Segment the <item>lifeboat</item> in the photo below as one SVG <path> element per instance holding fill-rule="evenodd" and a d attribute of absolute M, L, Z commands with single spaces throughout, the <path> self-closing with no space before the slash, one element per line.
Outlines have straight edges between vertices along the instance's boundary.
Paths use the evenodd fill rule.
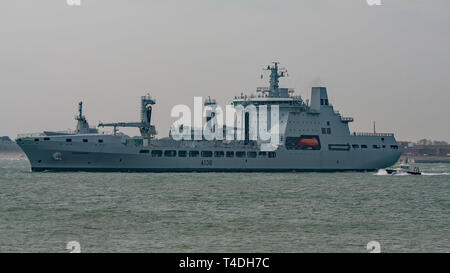
<path fill-rule="evenodd" d="M 302 148 L 303 147 L 315 147 L 319 145 L 317 138 L 302 138 L 298 141 L 297 145 Z"/>

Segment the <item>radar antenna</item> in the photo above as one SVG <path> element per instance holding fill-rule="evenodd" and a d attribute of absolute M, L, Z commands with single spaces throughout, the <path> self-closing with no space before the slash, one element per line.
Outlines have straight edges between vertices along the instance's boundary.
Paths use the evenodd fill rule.
<path fill-rule="evenodd" d="M 262 70 L 269 71 L 270 71 L 269 87 L 261 87 L 257 89 L 257 92 L 262 92 L 263 94 L 267 94 L 270 97 L 278 97 L 280 96 L 279 91 L 279 80 L 280 78 L 288 76 L 286 68 L 279 68 L 279 62 L 273 62 L 273 65 L 269 65 L 265 68 Z M 263 78 L 262 74 L 260 78 Z"/>

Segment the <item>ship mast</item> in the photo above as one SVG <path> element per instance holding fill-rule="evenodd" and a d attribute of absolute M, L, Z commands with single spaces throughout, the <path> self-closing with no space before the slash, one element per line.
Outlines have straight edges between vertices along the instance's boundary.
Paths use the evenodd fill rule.
<path fill-rule="evenodd" d="M 89 133 L 89 125 L 85 117 L 84 115 L 83 117 L 83 103 L 84 102 L 80 101 L 78 110 L 79 112 L 78 116 L 75 116 L 75 120 L 77 120 L 77 124 L 76 133 L 81 134 Z"/>
<path fill-rule="evenodd" d="M 79 109 L 78 107 L 79 113 L 79 114 L 75 119 L 78 121 L 84 121 L 85 119 L 85 118 L 82 114 L 82 109 L 83 103 L 81 100 L 79 103 Z"/>
<path fill-rule="evenodd" d="M 270 71 L 269 88 L 258 88 L 257 91 L 260 92 L 267 94 L 270 97 L 280 97 L 279 86 L 279 79 L 283 77 L 287 76 L 287 70 L 284 68 L 279 68 L 278 66 L 279 62 L 273 62 L 273 65 L 269 65 L 264 69 L 262 70 Z"/>

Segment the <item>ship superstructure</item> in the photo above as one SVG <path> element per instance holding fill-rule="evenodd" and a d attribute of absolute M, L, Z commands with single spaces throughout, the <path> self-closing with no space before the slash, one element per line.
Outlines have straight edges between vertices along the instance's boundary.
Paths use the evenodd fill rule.
<path fill-rule="evenodd" d="M 158 138 L 155 126 L 151 124 L 152 110 L 157 102 L 148 95 L 141 97 L 141 120 L 137 122 L 122 122 L 100 123 L 99 127 L 113 127 L 113 134 L 100 134 L 96 129 L 90 128 L 80 108 L 77 129 L 71 133 L 46 132 L 39 134 L 19 136 L 16 141 L 28 157 L 33 171 L 42 171 L 46 170 L 59 171 L 146 171 L 150 172 L 229 171 L 245 172 L 256 171 L 356 171 L 373 170 L 390 166 L 396 163 L 400 155 L 397 143 L 392 133 L 350 133 L 348 123 L 353 122 L 353 118 L 343 116 L 335 110 L 330 101 L 325 87 L 312 87 L 310 101 L 305 101 L 299 96 L 295 96 L 293 89 L 279 87 L 279 80 L 287 75 L 287 71 L 276 62 L 264 68 L 269 72 L 269 87 L 257 87 L 256 94 L 236 96 L 232 102 L 234 108 L 253 106 L 259 111 L 264 107 L 275 105 L 279 107 L 279 143 L 274 151 L 262 149 L 263 142 L 252 139 L 249 129 L 250 113 L 245 112 L 243 120 L 243 138 L 238 140 L 221 139 L 207 140 L 175 140 L 170 134 L 168 138 Z M 206 116 L 206 122 L 212 132 L 221 130 L 214 121 L 217 103 L 209 97 L 203 105 L 210 110 Z M 141 134 L 137 137 L 130 137 L 117 132 L 119 127 L 138 127 Z M 231 129 L 236 128 L 223 127 L 224 136 Z M 269 119 L 268 124 L 275 122 Z"/>

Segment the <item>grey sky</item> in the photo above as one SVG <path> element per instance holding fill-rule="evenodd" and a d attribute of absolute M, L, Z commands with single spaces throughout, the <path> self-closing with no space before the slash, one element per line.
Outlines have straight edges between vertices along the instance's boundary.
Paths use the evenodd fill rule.
<path fill-rule="evenodd" d="M 264 84 L 258 79 L 263 66 L 274 60 L 280 61 L 289 71 L 290 78 L 281 85 L 292 87 L 305 99 L 310 97 L 310 87 L 319 81 L 327 87 L 332 104 L 345 115 L 356 117 L 350 130 L 371 131 L 373 119 L 377 122 L 377 131 L 394 132 L 399 140 L 416 140 L 423 137 L 450 141 L 449 109 L 450 95 L 450 0 L 382 0 L 383 6 L 368 6 L 365 0 L 270 0 L 182 0 L 178 1 L 118 0 L 82 0 L 82 7 L 69 7 L 64 0 L 0 0 L 0 134 L 14 137 L 19 133 L 74 128 L 77 102 L 82 99 L 85 103 L 85 113 L 92 126 L 101 121 L 133 121 L 138 119 L 138 98 L 148 92 L 157 100 L 153 120 L 161 137 L 166 136 L 173 119 L 169 116 L 171 107 L 176 104 L 193 105 L 193 96 L 213 96 L 223 106 L 241 92 L 254 92 L 255 87 Z"/>

